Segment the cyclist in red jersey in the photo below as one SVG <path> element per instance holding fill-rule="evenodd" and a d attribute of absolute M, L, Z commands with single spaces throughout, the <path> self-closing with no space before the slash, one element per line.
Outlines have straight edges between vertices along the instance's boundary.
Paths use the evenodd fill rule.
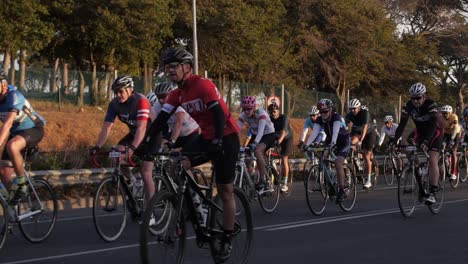
<path fill-rule="evenodd" d="M 123 152 L 128 147 L 128 155 L 127 159 L 130 160 L 136 150 L 142 144 L 148 126 L 150 110 L 150 105 L 148 100 L 144 94 L 134 92 L 134 86 L 132 78 L 128 76 L 120 76 L 113 82 L 112 87 L 115 97 L 109 104 L 102 128 L 95 146 L 89 150 L 90 155 L 94 155 L 104 144 L 110 133 L 116 117 L 118 117 L 120 121 L 127 125 L 129 129 L 129 133 L 120 140 L 117 145 L 117 148 Z M 130 171 L 128 170 L 123 172 L 126 176 L 130 176 Z M 135 177 L 130 177 L 131 182 L 136 181 Z M 143 183 L 148 186 L 144 178 Z M 144 148 L 140 147 L 139 151 Z"/>
<path fill-rule="evenodd" d="M 157 118 L 152 124 L 147 139 L 150 151 L 156 152 L 157 147 L 156 140 L 157 136 L 172 113 L 180 106 L 186 110 L 199 125 L 202 131 L 200 138 L 182 147 L 183 151 L 194 152 L 209 151 L 209 159 L 213 160 L 218 189 L 223 203 L 224 213 L 223 227 L 224 231 L 224 239 L 216 257 L 218 262 L 224 262 L 229 259 L 232 250 L 231 239 L 234 227 L 235 213 L 235 202 L 233 194 L 233 182 L 235 174 L 235 166 L 238 156 L 240 146 L 239 135 L 239 129 L 226 104 L 215 85 L 212 81 L 192 73 L 193 56 L 186 50 L 179 48 L 171 48 L 163 57 L 165 71 L 170 80 L 178 84 L 178 88 L 172 91 Z M 191 166 L 199 165 L 203 161 L 192 159 L 185 165 L 187 169 Z"/>

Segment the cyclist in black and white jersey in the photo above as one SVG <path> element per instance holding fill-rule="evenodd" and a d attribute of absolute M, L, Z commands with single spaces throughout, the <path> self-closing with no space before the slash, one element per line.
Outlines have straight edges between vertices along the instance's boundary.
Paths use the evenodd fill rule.
<path fill-rule="evenodd" d="M 361 102 L 357 99 L 351 99 L 348 104 L 348 108 L 351 112 L 346 116 L 346 120 L 348 124 L 348 129 L 351 133 L 351 143 L 354 145 L 360 146 L 364 154 L 367 172 L 368 176 L 364 184 L 364 188 L 368 188 L 372 187 L 371 181 L 372 171 L 372 158 L 373 152 L 372 152 L 376 142 L 376 135 L 375 130 L 371 126 L 371 120 L 368 108 L 361 108 Z"/>
<path fill-rule="evenodd" d="M 438 183 L 439 177 L 439 165 L 438 167 L 439 151 L 441 150 L 443 139 L 444 121 L 438 109 L 435 101 L 427 97 L 426 92 L 426 87 L 420 83 L 416 83 L 410 87 L 409 92 L 412 99 L 405 104 L 401 111 L 401 120 L 398 128 L 395 134 L 395 138 L 399 138 L 401 137 L 408 120 L 410 116 L 416 125 L 414 141 L 421 146 L 421 148 L 428 150 L 429 154 L 429 166 L 430 188 L 430 194 L 419 193 L 424 196 L 427 204 L 433 204 L 437 202 L 436 197 L 436 193 L 439 189 Z M 390 144 L 395 144 L 394 139 Z"/>
<path fill-rule="evenodd" d="M 385 136 L 388 136 L 390 141 L 391 141 L 394 139 L 395 133 L 398 127 L 398 124 L 394 123 L 393 122 L 393 117 L 390 115 L 388 115 L 384 117 L 384 126 L 382 126 L 380 135 L 378 143 L 379 148 L 383 143 L 385 139 Z M 395 142 L 398 144 L 400 142 L 401 138 L 400 138 Z"/>

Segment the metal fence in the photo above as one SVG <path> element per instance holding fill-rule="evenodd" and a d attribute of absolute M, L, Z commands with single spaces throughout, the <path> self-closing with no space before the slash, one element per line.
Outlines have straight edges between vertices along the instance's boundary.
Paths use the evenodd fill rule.
<path fill-rule="evenodd" d="M 257 96 L 258 107 L 267 107 L 267 99 L 276 97 L 284 114 L 292 118 L 307 118 L 310 107 L 317 104 L 317 101 L 323 98 L 328 98 L 332 100 L 339 113 L 346 113 L 346 103 L 343 112 L 342 111 L 340 101 L 336 94 L 320 92 L 315 89 L 304 89 L 300 87 L 290 87 L 282 85 L 273 85 L 249 83 L 233 81 L 226 81 L 223 83 L 218 80 L 213 79 L 232 112 L 240 112 L 240 102 L 244 96 L 249 95 Z M 61 102 L 77 103 L 78 99 L 80 80 L 79 72 L 75 70 L 69 70 L 67 79 L 65 82 L 62 70 L 59 70 L 53 79 L 54 69 L 29 67 L 26 72 L 25 86 L 21 91 L 29 98 Z M 396 118 L 398 114 L 400 105 L 398 94 L 394 97 L 378 98 L 372 95 L 367 96 L 355 97 L 352 92 L 346 95 L 345 103 L 349 98 L 358 98 L 365 105 L 369 107 L 372 118 L 376 119 L 379 126 L 382 124 L 383 117 L 390 114 Z M 103 104 L 111 99 L 113 95 L 109 88 L 112 81 L 116 76 L 124 73 L 112 72 L 113 73 L 97 72 L 96 76 L 100 101 Z M 90 93 L 92 80 L 92 72 L 81 72 L 85 83 L 84 87 L 83 104 L 91 104 L 91 99 Z M 136 91 L 145 93 L 144 86 L 144 79 L 140 76 L 133 76 Z M 155 75 L 152 80 L 153 85 L 158 82 L 165 80 L 162 77 Z M 19 82 L 19 72 L 15 72 L 15 83 L 17 86 Z"/>

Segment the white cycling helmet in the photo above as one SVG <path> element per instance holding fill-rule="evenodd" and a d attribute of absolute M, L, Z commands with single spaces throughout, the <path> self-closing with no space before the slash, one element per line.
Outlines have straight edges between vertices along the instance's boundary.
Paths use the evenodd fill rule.
<path fill-rule="evenodd" d="M 157 97 L 155 93 L 151 91 L 151 92 L 148 93 L 147 96 L 146 96 L 149 101 L 151 106 L 153 106 L 157 100 Z"/>
<path fill-rule="evenodd" d="M 348 108 L 356 108 L 361 106 L 361 102 L 357 99 L 351 99 L 348 104 Z"/>
<path fill-rule="evenodd" d="M 409 92 L 411 96 L 421 96 L 426 93 L 426 86 L 421 83 L 415 83 L 410 87 Z"/>
<path fill-rule="evenodd" d="M 393 117 L 390 115 L 388 115 L 384 117 L 384 123 L 391 122 L 393 122 Z"/>
<path fill-rule="evenodd" d="M 319 110 L 318 109 L 316 106 L 312 106 L 310 110 L 309 115 L 315 115 L 319 114 Z"/>
<path fill-rule="evenodd" d="M 444 113 L 452 113 L 453 111 L 452 107 L 449 105 L 445 105 L 441 107 L 441 112 Z"/>

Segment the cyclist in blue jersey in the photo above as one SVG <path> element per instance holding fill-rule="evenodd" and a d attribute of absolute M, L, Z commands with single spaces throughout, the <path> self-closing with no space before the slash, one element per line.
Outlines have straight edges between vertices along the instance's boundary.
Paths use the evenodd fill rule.
<path fill-rule="evenodd" d="M 299 142 L 297 146 L 300 150 L 303 146 L 309 129 L 313 131 L 313 126 L 316 121 L 318 120 L 319 116 L 319 111 L 317 107 L 316 106 L 312 106 L 309 112 L 309 118 L 305 118 L 303 129 Z M 321 142 L 325 141 L 326 137 L 326 135 L 322 129 L 316 139 L 315 142 Z"/>
<path fill-rule="evenodd" d="M 27 99 L 18 91 L 13 86 L 9 86 L 6 74 L 0 71 L 0 121 L 4 124 L 0 129 L 0 146 L 6 139 L 7 141 L 2 157 L 2 160 L 11 160 L 13 164 L 13 168 L 7 167 L 2 168 L 2 183 L 14 193 L 9 201 L 13 205 L 17 204 L 24 196 L 27 190 L 26 179 L 24 172 L 24 163 L 22 151 L 28 148 L 36 146 L 42 139 L 44 135 L 45 120 L 33 108 Z M 12 180 L 13 171 L 17 174 L 16 178 Z"/>

